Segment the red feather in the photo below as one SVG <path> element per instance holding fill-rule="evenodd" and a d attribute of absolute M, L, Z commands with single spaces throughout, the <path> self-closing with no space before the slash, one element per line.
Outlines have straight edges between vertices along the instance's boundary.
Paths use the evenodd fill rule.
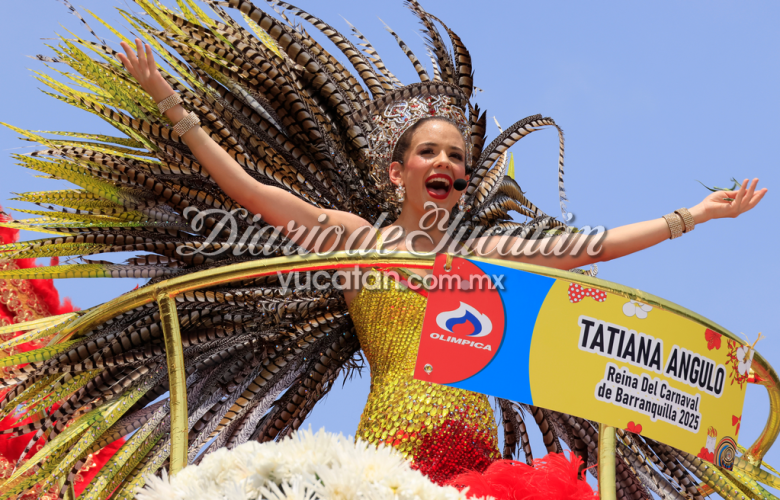
<path fill-rule="evenodd" d="M 534 460 L 534 466 L 530 467 L 524 463 L 510 460 L 500 460 L 492 463 L 484 473 L 472 472 L 461 474 L 447 483 L 461 490 L 468 488 L 469 498 L 491 496 L 499 500 L 597 500 L 597 495 L 588 483 L 578 477 L 578 469 L 582 462 L 580 458 L 569 451 L 568 457 L 564 454 L 551 453 L 540 459 Z"/>

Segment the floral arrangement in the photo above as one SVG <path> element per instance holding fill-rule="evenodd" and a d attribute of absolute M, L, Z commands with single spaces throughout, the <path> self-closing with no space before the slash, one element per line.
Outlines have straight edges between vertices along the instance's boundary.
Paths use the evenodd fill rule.
<path fill-rule="evenodd" d="M 395 499 L 439 499 L 446 500 L 467 499 L 467 493 L 434 484 L 418 471 L 393 448 L 375 446 L 321 430 L 315 434 L 310 430 L 296 432 L 292 437 L 278 442 L 259 443 L 251 441 L 230 450 L 222 448 L 204 457 L 200 465 L 190 465 L 170 479 L 163 471 L 163 477 L 149 477 L 145 488 L 137 493 L 137 500 L 169 500 L 199 498 L 241 500 L 263 500 L 364 499 L 368 500 Z"/>

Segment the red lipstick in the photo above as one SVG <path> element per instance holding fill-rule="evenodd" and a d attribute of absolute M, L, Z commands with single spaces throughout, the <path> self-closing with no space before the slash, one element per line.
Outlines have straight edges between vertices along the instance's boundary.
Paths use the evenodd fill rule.
<path fill-rule="evenodd" d="M 425 186 L 428 193 L 432 198 L 442 200 L 446 199 L 452 189 L 452 178 L 448 175 L 439 173 L 432 175 L 426 179 Z"/>

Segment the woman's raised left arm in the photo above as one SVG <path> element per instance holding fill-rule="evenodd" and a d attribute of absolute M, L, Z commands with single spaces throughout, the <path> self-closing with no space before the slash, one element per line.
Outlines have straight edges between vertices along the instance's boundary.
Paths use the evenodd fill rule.
<path fill-rule="evenodd" d="M 652 220 L 635 223 L 607 230 L 600 234 L 587 234 L 577 233 L 563 234 L 534 241 L 494 236 L 478 241 L 483 246 L 475 245 L 478 255 L 490 258 L 513 260 L 566 270 L 611 260 L 643 250 L 670 238 L 671 234 L 670 225 L 664 217 Z M 689 210 L 696 225 L 715 219 L 724 218 L 734 218 L 750 210 L 757 205 L 767 192 L 766 188 L 756 190 L 758 182 L 757 178 L 750 182 L 746 178 L 738 191 L 720 191 L 712 193 L 700 203 Z M 679 223 L 684 228 L 683 218 L 675 214 L 672 220 Z"/>

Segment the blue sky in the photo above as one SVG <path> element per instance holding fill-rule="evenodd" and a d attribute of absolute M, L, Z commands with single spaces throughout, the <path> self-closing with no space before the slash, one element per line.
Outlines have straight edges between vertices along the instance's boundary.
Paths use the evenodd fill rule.
<path fill-rule="evenodd" d="M 599 277 L 650 292 L 702 314 L 738 334 L 765 335 L 757 350 L 780 367 L 780 334 L 778 330 L 779 268 L 775 260 L 779 239 L 774 227 L 780 181 L 777 150 L 780 108 L 780 33 L 777 29 L 780 7 L 776 2 L 692 1 L 501 2 L 490 0 L 471 2 L 426 0 L 422 5 L 447 23 L 463 40 L 473 57 L 478 104 L 505 127 L 525 116 L 538 113 L 554 118 L 566 133 L 566 187 L 576 224 L 612 227 L 662 216 L 682 206 L 692 207 L 708 194 L 697 181 L 716 186 L 729 185 L 729 178 L 759 177 L 770 190 L 760 207 L 736 220 L 713 220 L 690 234 L 632 256 L 601 264 Z M 43 64 L 23 56 L 52 53 L 41 39 L 65 32 L 61 24 L 86 39 L 91 38 L 62 4 L 52 0 L 32 0 L 25 2 L 5 2 L 0 30 L 3 98 L 0 102 L 0 120 L 26 129 L 110 132 L 100 120 L 41 94 L 28 69 L 45 70 Z M 418 24 L 401 2 L 321 1 L 306 0 L 298 4 L 346 33 L 349 28 L 340 16 L 355 24 L 379 51 L 388 67 L 405 83 L 414 83 L 416 74 L 378 19 L 379 15 L 423 58 L 422 40 L 415 34 Z M 516 178 L 532 201 L 550 213 L 557 214 L 557 137 L 552 129 L 530 135 L 513 148 Z M 353 434 L 368 390 L 368 376 L 339 385 L 313 413 L 311 425 Z M 27 145 L 5 128 L 0 129 L 0 204 L 22 208 L 20 203 L 5 201 L 15 192 L 63 188 L 66 184 L 34 178 L 33 173 L 15 165 L 9 155 Z M 103 302 L 137 285 L 135 280 L 60 280 L 56 286 L 83 308 Z M 762 387 L 749 387 L 739 440 L 749 446 L 764 425 L 769 402 Z M 86 0 L 74 5 L 90 9 L 115 25 L 125 25 L 113 7 L 126 4 L 110 0 Z M 89 23 L 115 47 L 116 39 L 92 19 Z M 780 466 L 780 447 L 769 454 L 768 461 Z M 491 120 L 488 128 L 489 140 L 498 134 Z M 550 355 L 551 369 L 556 369 L 555 354 Z"/>

